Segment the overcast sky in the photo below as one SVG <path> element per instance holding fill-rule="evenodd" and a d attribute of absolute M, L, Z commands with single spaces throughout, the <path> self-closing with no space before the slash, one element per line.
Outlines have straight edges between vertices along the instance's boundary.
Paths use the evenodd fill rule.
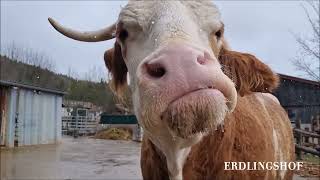
<path fill-rule="evenodd" d="M 61 1 L 57 2 L 53 1 L 1 1 L 1 50 L 6 44 L 14 42 L 20 46 L 27 47 L 32 47 L 33 49 L 46 52 L 55 62 L 58 72 L 62 73 L 66 73 L 69 67 L 80 73 L 87 72 L 91 67 L 96 66 L 104 67 L 103 55 L 105 50 L 111 47 L 114 41 L 94 43 L 89 43 L 74 41 L 63 36 L 54 30 L 48 23 L 47 18 L 52 17 L 64 25 L 70 27 L 81 30 L 92 30 L 99 29 L 116 21 L 121 5 L 124 6 L 127 1 Z M 290 61 L 299 51 L 299 47 L 294 38 L 291 32 L 304 35 L 310 34 L 312 31 L 308 23 L 300 1 L 215 1 L 216 4 L 220 9 L 225 26 L 226 36 L 233 50 L 251 53 L 255 55 L 267 64 L 271 66 L 274 71 L 290 75 L 303 77 L 301 72 L 296 72 Z"/>

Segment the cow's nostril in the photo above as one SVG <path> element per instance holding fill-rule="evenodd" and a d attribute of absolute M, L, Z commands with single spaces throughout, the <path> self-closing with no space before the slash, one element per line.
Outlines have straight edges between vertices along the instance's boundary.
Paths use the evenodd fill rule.
<path fill-rule="evenodd" d="M 155 64 L 145 64 L 147 72 L 151 77 L 157 78 L 161 78 L 166 72 L 165 68 L 162 65 L 158 63 L 153 63 Z"/>
<path fill-rule="evenodd" d="M 204 65 L 206 62 L 207 61 L 205 57 L 202 56 L 198 56 L 197 58 L 197 62 L 202 65 Z"/>

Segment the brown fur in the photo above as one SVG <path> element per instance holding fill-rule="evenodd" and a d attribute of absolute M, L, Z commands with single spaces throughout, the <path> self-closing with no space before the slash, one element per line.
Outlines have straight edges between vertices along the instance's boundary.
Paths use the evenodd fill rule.
<path fill-rule="evenodd" d="M 279 160 L 275 158 L 276 154 L 273 143 L 272 128 L 276 129 L 278 133 L 278 137 L 282 142 L 278 144 L 286 159 L 283 161 L 294 161 L 294 152 L 293 139 L 290 122 L 286 113 L 281 106 L 271 99 L 266 98 L 263 104 L 256 95 L 249 95 L 247 96 L 238 98 L 238 104 L 234 112 L 225 118 L 225 122 L 224 131 L 220 130 L 215 131 L 207 136 L 199 143 L 193 146 L 184 166 L 183 171 L 184 180 L 197 180 L 208 179 L 212 180 L 235 179 L 239 180 L 246 179 L 278 179 L 280 175 L 273 171 L 262 170 L 258 171 L 224 171 L 224 162 L 264 162 L 269 161 L 273 162 Z M 141 158 L 141 162 L 142 174 L 144 179 L 161 179 L 164 177 L 168 178 L 168 173 L 165 162 L 162 158 L 161 162 L 158 158 L 163 156 L 149 140 L 145 138 L 142 143 Z M 292 179 L 292 171 L 286 174 L 285 179 Z"/>
<path fill-rule="evenodd" d="M 183 172 L 184 180 L 213 179 L 238 179 L 279 179 L 279 172 L 263 170 L 257 171 L 224 171 L 224 162 L 252 162 L 279 161 L 273 142 L 273 129 L 277 130 L 279 142 L 279 149 L 281 149 L 284 157 L 284 161 L 294 161 L 294 154 L 293 137 L 290 122 L 286 113 L 280 105 L 269 97 L 258 97 L 262 94 L 252 94 L 252 92 L 270 92 L 278 86 L 278 77 L 273 73 L 269 67 L 261 62 L 253 55 L 227 50 L 222 48 L 219 54 L 219 60 L 225 73 L 235 82 L 237 90 L 242 97 L 238 96 L 237 105 L 233 113 L 226 116 L 225 120 L 224 131 L 220 129 L 211 133 L 202 139 L 202 141 L 192 147 L 191 151 L 184 165 Z M 165 156 L 156 147 L 150 140 L 144 137 L 142 144 L 141 155 L 141 162 L 142 174 L 144 179 L 169 179 Z M 126 84 L 126 76 L 127 70 L 121 54 L 120 46 L 116 45 L 114 50 L 108 50 L 105 54 L 105 61 L 107 66 L 113 77 L 113 82 L 116 90 Z M 285 179 L 292 179 L 292 171 L 286 174 Z"/>
<path fill-rule="evenodd" d="M 105 52 L 104 57 L 105 64 L 112 76 L 111 83 L 111 88 L 119 95 L 123 94 L 123 88 L 126 86 L 127 82 L 127 74 L 128 70 L 122 55 L 121 48 L 119 44 L 117 43 L 115 43 L 114 48 L 110 49 Z"/>
<path fill-rule="evenodd" d="M 142 173 L 143 177 L 148 177 L 144 179 L 157 180 L 169 180 L 168 171 L 166 164 L 166 159 L 164 155 L 160 152 L 150 140 L 145 137 L 143 137 L 143 142 L 144 148 L 141 149 L 141 159 L 140 161 Z"/>
<path fill-rule="evenodd" d="M 279 80 L 278 76 L 274 73 L 272 71 L 269 67 L 260 61 L 254 56 L 250 54 L 227 50 L 222 48 L 220 52 L 219 59 L 220 63 L 222 66 L 225 73 L 229 78 L 233 80 L 236 85 L 237 90 L 241 96 L 243 96 L 252 92 L 271 92 L 278 86 Z"/>

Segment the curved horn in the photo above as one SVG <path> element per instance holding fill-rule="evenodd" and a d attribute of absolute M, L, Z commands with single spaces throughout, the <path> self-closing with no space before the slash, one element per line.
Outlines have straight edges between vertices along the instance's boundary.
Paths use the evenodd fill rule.
<path fill-rule="evenodd" d="M 53 27 L 59 32 L 64 35 L 72 39 L 80 41 L 89 42 L 96 42 L 108 40 L 114 38 L 114 33 L 116 29 L 116 24 L 114 24 L 108 27 L 101 29 L 102 30 L 83 32 L 78 31 L 68 28 L 64 27 L 51 18 L 48 18 L 48 20 Z"/>

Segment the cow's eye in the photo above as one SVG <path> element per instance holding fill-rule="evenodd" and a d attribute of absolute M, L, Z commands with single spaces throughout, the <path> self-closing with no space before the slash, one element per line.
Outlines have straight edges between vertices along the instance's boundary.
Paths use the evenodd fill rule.
<path fill-rule="evenodd" d="M 127 30 L 123 29 L 121 29 L 118 33 L 117 37 L 123 44 L 124 42 L 127 38 L 128 38 L 129 34 Z"/>
<path fill-rule="evenodd" d="M 218 30 L 215 34 L 215 35 L 218 41 L 221 37 L 222 35 L 222 30 Z"/>

